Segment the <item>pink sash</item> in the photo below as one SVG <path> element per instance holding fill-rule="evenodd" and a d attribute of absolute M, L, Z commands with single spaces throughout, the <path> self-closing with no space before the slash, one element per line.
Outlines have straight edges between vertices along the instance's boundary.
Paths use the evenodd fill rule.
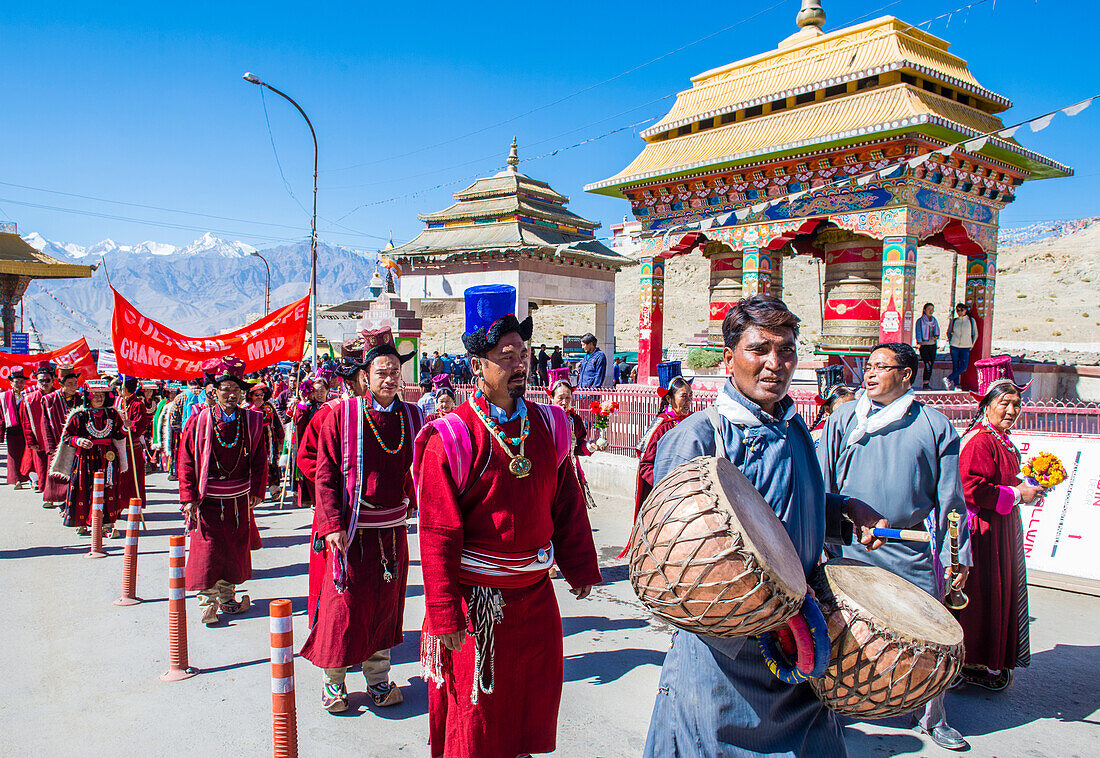
<path fill-rule="evenodd" d="M 0 394 L 0 410 L 2 410 L 5 425 L 8 427 L 14 427 L 19 426 L 20 422 L 19 416 L 15 404 L 15 390 L 9 389 Z"/>
<path fill-rule="evenodd" d="M 197 412 L 198 416 L 195 426 L 195 454 L 199 468 L 198 493 L 200 500 L 208 495 L 210 457 L 213 444 L 214 428 L 214 421 L 212 411 L 207 405 Z M 244 413 L 248 432 L 247 448 L 251 453 L 251 446 L 254 440 L 259 440 L 264 416 L 258 412 L 239 407 L 238 411 Z"/>

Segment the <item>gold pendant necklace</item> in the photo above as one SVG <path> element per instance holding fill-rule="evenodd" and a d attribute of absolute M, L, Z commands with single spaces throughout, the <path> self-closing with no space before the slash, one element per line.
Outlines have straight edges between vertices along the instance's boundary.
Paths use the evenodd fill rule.
<path fill-rule="evenodd" d="M 526 435 L 521 435 L 519 443 L 519 450 L 518 454 L 511 451 L 500 428 L 494 428 L 471 397 L 469 402 L 474 409 L 476 415 L 489 432 L 491 437 L 497 440 L 500 444 L 501 448 L 510 460 L 508 468 L 510 473 L 518 479 L 524 478 L 530 474 L 532 466 L 531 460 L 524 455 Z"/>

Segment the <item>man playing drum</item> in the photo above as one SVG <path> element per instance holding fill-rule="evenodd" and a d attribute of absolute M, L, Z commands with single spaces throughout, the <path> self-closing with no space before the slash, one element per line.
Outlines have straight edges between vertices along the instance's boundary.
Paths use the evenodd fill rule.
<path fill-rule="evenodd" d="M 723 319 L 723 363 L 730 378 L 709 411 L 693 414 L 658 441 L 653 481 L 659 481 L 677 466 L 698 456 L 726 457 L 741 470 L 775 512 L 792 541 L 804 574 L 809 574 L 819 562 L 825 541 L 850 541 L 852 524 L 858 528 L 861 543 L 874 550 L 882 543 L 869 530 L 889 524 L 861 500 L 825 493 L 812 439 L 787 392 L 796 367 L 799 320 L 780 299 L 756 295 L 738 302 Z M 644 753 L 647 758 L 737 758 L 755 756 L 821 758 L 846 755 L 839 718 L 820 703 L 808 683 L 786 684 L 772 675 L 755 640 L 747 637 L 722 638 L 677 631 L 665 660 Z"/>
<path fill-rule="evenodd" d="M 912 346 L 902 343 L 883 343 L 873 349 L 865 366 L 864 389 L 856 401 L 842 406 L 828 418 L 818 453 L 828 492 L 873 499 L 894 527 L 930 531 L 935 542 L 892 541 L 873 555 L 857 545 L 843 547 L 843 557 L 857 559 L 891 571 L 941 600 L 945 595 L 945 581 L 961 590 L 972 558 L 965 518 L 961 520 L 959 532 L 959 570 L 953 571 L 948 533 L 948 513 L 966 514 L 959 474 L 960 437 L 946 416 L 916 400 L 912 387 L 918 368 L 918 355 Z M 945 749 L 961 750 L 969 746 L 959 733 L 947 724 L 942 694 L 929 702 L 915 727 Z"/>

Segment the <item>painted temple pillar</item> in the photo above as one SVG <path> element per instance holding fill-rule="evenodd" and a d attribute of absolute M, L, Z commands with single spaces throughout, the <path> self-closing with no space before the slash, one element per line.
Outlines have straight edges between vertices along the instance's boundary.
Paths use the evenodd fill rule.
<path fill-rule="evenodd" d="M 639 316 L 639 328 L 637 378 L 639 384 L 646 384 L 657 377 L 657 364 L 661 362 L 663 350 L 663 315 L 664 271 L 665 261 L 658 256 L 641 257 L 641 298 Z"/>
<path fill-rule="evenodd" d="M 777 256 L 774 252 L 766 248 L 745 248 L 742 254 L 743 269 L 742 278 L 742 296 L 747 298 L 754 295 L 771 294 L 773 262 Z"/>
<path fill-rule="evenodd" d="M 722 323 L 727 313 L 742 296 L 743 257 L 741 252 L 731 250 L 727 248 L 723 251 L 710 254 L 710 278 L 708 340 L 711 344 L 721 345 L 723 341 L 722 332 Z"/>
<path fill-rule="evenodd" d="M 916 275 L 917 240 L 915 236 L 886 236 L 882 242 L 882 262 L 879 331 L 879 342 L 898 342 L 913 344 L 913 315 Z"/>
<path fill-rule="evenodd" d="M 975 367 L 976 361 L 990 356 L 991 352 L 997 252 L 995 251 L 967 256 L 965 286 L 965 300 L 977 325 L 978 335 L 970 354 L 969 365 L 962 378 L 962 388 L 970 390 L 977 390 L 977 371 Z"/>
<path fill-rule="evenodd" d="M 605 377 L 605 385 L 610 385 L 612 380 L 612 373 L 611 369 L 615 355 L 614 302 L 614 296 L 612 291 L 611 301 L 607 302 L 595 302 L 595 327 L 593 333 L 597 338 L 599 348 L 604 352 L 607 360 L 607 371 Z"/>

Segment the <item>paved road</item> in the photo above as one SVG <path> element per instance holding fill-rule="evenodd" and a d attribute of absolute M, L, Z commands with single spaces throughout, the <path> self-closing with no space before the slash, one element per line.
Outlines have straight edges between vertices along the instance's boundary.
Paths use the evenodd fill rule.
<path fill-rule="evenodd" d="M 294 600 L 296 648 L 304 642 L 308 512 L 265 505 L 257 512 L 265 547 L 254 554 L 254 578 L 246 587 L 257 607 L 217 629 L 201 626 L 195 599 L 188 600 L 191 663 L 203 673 L 185 682 L 163 683 L 156 677 L 167 668 L 167 537 L 181 529 L 174 493 L 162 475 L 151 476 L 147 531 L 141 535 L 137 592 L 146 602 L 126 609 L 112 605 L 121 587 L 121 540 L 109 543 L 110 558 L 86 560 L 87 540 L 60 526 L 57 511 L 42 509 L 36 495 L 0 486 L 0 581 L 4 600 L 0 623 L 0 755 L 129 756 L 261 756 L 270 754 L 269 642 L 266 601 L 285 597 Z M 589 600 L 576 601 L 558 580 L 558 597 L 564 618 L 566 662 L 557 754 L 561 756 L 620 758 L 640 755 L 669 631 L 651 622 L 634 600 L 623 568 L 613 560 L 625 536 L 626 508 L 609 501 L 591 512 L 606 579 Z M 1100 733 L 1100 598 L 1033 588 L 1033 664 L 1010 691 L 998 696 L 972 689 L 950 694 L 947 702 L 953 723 L 971 739 L 974 756 L 1097 756 Z M 423 594 L 416 542 L 413 538 L 405 642 L 394 651 L 394 678 L 406 687 L 404 705 L 379 711 L 366 707 L 361 676 L 350 674 L 351 709 L 339 717 L 319 708 L 320 672 L 303 659 L 296 660 L 300 756 L 427 756 L 426 690 L 417 662 Z M 851 756 L 948 754 L 905 729 L 901 719 L 853 725 L 847 729 Z"/>

